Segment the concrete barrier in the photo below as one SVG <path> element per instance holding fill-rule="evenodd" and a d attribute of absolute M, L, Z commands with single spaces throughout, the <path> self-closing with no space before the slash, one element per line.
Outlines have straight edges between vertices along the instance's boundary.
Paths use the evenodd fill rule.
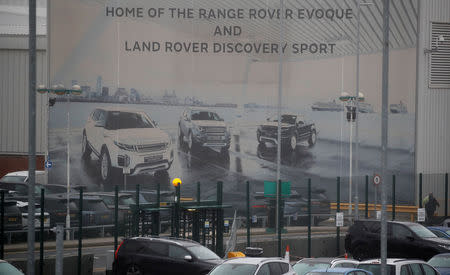
<path fill-rule="evenodd" d="M 44 265 L 43 274 L 39 274 L 39 259 L 36 259 L 35 264 L 35 275 L 55 275 L 55 258 L 44 258 Z M 77 275 L 77 262 L 78 256 L 65 256 L 63 265 L 64 269 L 63 274 L 66 275 Z M 82 256 L 81 274 L 86 275 L 93 275 L 93 271 L 94 255 L 92 254 L 87 254 Z M 27 275 L 27 260 L 10 260 L 9 262 L 13 265 L 21 270 Z"/>

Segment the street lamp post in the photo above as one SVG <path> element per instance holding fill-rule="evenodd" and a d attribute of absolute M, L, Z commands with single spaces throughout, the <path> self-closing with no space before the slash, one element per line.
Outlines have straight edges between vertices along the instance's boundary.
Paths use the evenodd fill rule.
<path fill-rule="evenodd" d="M 39 85 L 37 91 L 42 94 L 47 93 L 51 93 L 62 96 L 65 95 L 67 96 L 67 156 L 67 189 L 66 196 L 67 200 L 66 211 L 66 228 L 67 230 L 66 239 L 70 238 L 69 229 L 70 231 L 70 95 L 81 95 L 81 89 L 79 85 L 73 85 L 71 89 L 66 89 L 63 84 L 52 85 L 52 88 L 47 88 L 43 85 Z"/>

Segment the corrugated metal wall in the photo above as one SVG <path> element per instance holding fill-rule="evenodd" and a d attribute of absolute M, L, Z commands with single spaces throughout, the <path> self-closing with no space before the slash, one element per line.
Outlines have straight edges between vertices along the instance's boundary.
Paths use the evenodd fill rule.
<path fill-rule="evenodd" d="M 28 61 L 28 51 L 25 49 L 0 49 L 0 154 L 19 154 L 23 155 L 28 153 Z M 37 110 L 36 117 L 37 127 L 36 152 L 39 154 L 45 154 L 47 150 L 47 121 L 48 97 L 37 93 Z M 44 50 L 37 50 L 37 84 L 45 84 L 47 80 L 47 69 L 46 65 L 47 61 L 46 55 Z"/>
<path fill-rule="evenodd" d="M 450 171 L 450 89 L 429 89 L 428 84 L 429 73 L 430 55 L 424 53 L 424 49 L 431 49 L 431 22 L 450 22 L 450 0 L 421 0 L 420 23 L 420 31 L 418 45 L 418 81 L 417 104 L 416 169 L 417 173 L 424 173 L 423 195 L 431 191 L 443 198 L 444 175 L 442 174 Z M 441 204 L 440 213 L 443 209 L 443 200 L 441 200 Z"/>

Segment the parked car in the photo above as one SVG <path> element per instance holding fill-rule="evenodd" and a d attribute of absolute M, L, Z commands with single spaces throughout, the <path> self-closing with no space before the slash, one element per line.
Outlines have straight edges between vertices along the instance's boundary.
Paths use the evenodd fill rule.
<path fill-rule="evenodd" d="M 10 197 L 14 197 L 18 200 L 26 200 L 28 193 L 28 189 L 29 187 L 28 182 L 0 182 L 0 189 L 9 191 L 7 195 Z M 65 193 L 67 192 L 67 186 L 55 184 L 47 184 L 35 183 L 35 187 L 34 190 L 35 196 L 40 196 L 41 193 L 41 189 L 44 189 L 45 195 Z M 78 187 L 71 187 L 70 190 L 74 192 L 78 192 Z"/>
<path fill-rule="evenodd" d="M 28 171 L 15 171 L 17 172 L 12 172 L 7 174 L 0 179 L 0 183 L 24 183 L 28 182 L 29 177 L 28 175 Z M 35 173 L 35 181 L 38 183 L 47 183 L 46 178 L 45 171 L 41 170 L 36 170 Z"/>
<path fill-rule="evenodd" d="M 60 195 L 49 195 L 45 197 L 45 203 L 44 207 L 45 211 L 49 213 L 50 217 L 50 227 L 55 227 L 57 223 L 66 223 L 67 207 L 67 199 L 65 195 L 58 194 Z M 72 227 L 78 226 L 78 209 L 74 201 L 72 199 L 69 203 L 70 219 L 71 228 Z"/>
<path fill-rule="evenodd" d="M 158 274 L 165 275 L 180 274 L 201 275 L 206 274 L 215 266 L 223 262 L 214 252 L 194 241 L 181 239 L 139 237 L 134 237 L 122 241 L 115 252 L 115 257 L 113 267 L 114 274 Z"/>
<path fill-rule="evenodd" d="M 113 211 L 107 207 L 103 200 L 98 196 L 91 195 L 83 196 L 83 203 L 82 207 L 83 223 L 84 226 L 109 225 L 113 225 L 114 221 Z M 75 204 L 78 210 L 80 209 L 80 202 L 79 197 L 74 195 L 70 198 Z"/>
<path fill-rule="evenodd" d="M 5 200 L 4 205 L 4 227 L 5 231 L 22 230 L 22 225 L 23 227 L 22 220 L 22 214 L 15 200 Z"/>
<path fill-rule="evenodd" d="M 28 202 L 17 201 L 16 204 L 21 212 L 22 218 L 22 228 L 27 230 L 28 226 Z M 41 219 L 40 221 L 41 215 L 41 210 L 40 206 L 37 202 L 35 205 L 35 216 L 34 218 L 35 228 L 40 228 L 41 224 Z M 50 216 L 48 212 L 44 212 L 44 228 L 49 228 L 50 226 Z"/>
<path fill-rule="evenodd" d="M 448 227 L 426 227 L 437 236 L 440 238 L 449 239 L 450 239 L 450 228 Z"/>
<path fill-rule="evenodd" d="M 82 155 L 84 159 L 89 158 L 92 153 L 99 157 L 100 169 L 100 175 L 103 182 L 109 182 L 112 178 L 113 170 L 128 170 L 130 175 L 135 175 L 152 173 L 168 170 L 173 162 L 174 154 L 171 139 L 167 133 L 158 128 L 157 124 L 144 112 L 133 110 L 119 109 L 115 107 L 109 108 L 98 108 L 93 111 L 86 122 L 82 135 Z"/>
<path fill-rule="evenodd" d="M 0 259 L 0 274 L 3 275 L 24 275 L 24 273 L 6 261 Z"/>
<path fill-rule="evenodd" d="M 387 268 L 388 270 L 387 275 L 403 275 L 407 274 L 418 275 L 439 275 L 439 273 L 431 266 L 425 262 L 420 260 L 407 259 L 403 259 L 387 258 Z M 358 266 L 358 268 L 363 269 L 369 271 L 375 275 L 381 275 L 381 263 L 380 259 L 374 259 L 361 262 Z"/>
<path fill-rule="evenodd" d="M 373 275 L 373 273 L 369 271 L 361 269 L 355 268 L 330 268 L 326 269 L 319 269 L 313 270 L 305 274 L 312 275 Z"/>
<path fill-rule="evenodd" d="M 339 258 L 303 258 L 294 264 L 293 267 L 294 271 L 299 275 L 304 275 L 309 272 L 316 269 L 341 268 L 339 267 L 346 268 L 356 268 L 359 263 L 359 261 L 349 259 Z"/>
<path fill-rule="evenodd" d="M 442 275 L 450 275 L 450 253 L 442 253 L 444 254 L 440 254 L 436 255 L 428 261 L 428 264 L 432 266 Z"/>
<path fill-rule="evenodd" d="M 317 138 L 317 132 L 315 123 L 309 122 L 306 121 L 303 116 L 295 114 L 281 114 L 281 138 L 282 146 L 294 151 L 297 147 L 298 143 L 303 142 L 307 142 L 309 146 L 315 145 Z M 260 144 L 270 143 L 276 145 L 278 141 L 278 119 L 276 115 L 275 117 L 268 118 L 266 122 L 258 126 L 257 131 L 257 139 Z"/>
<path fill-rule="evenodd" d="M 450 252 L 450 240 L 441 239 L 425 227 L 417 223 L 408 222 L 388 221 L 388 234 L 387 245 L 388 257 L 392 258 L 396 257 L 407 258 L 413 258 L 427 260 L 437 254 L 441 253 Z M 374 220 L 358 220 L 348 230 L 345 240 L 345 247 L 346 251 L 352 254 L 355 259 L 363 260 L 365 259 L 379 257 L 380 247 L 380 236 L 381 226 L 380 221 Z"/>
<path fill-rule="evenodd" d="M 195 108 L 191 107 L 186 109 L 185 109 L 179 121 L 179 139 L 180 143 L 186 143 L 189 149 L 192 150 L 202 147 L 217 148 L 223 153 L 227 153 L 230 147 L 231 139 L 230 132 L 224 120 L 215 112 L 202 108 Z"/>
<path fill-rule="evenodd" d="M 240 258 L 232 258 L 217 266 L 208 274 L 213 275 L 257 275 L 295 275 L 295 272 L 288 262 L 281 258 L 269 258 L 247 257 Z"/>

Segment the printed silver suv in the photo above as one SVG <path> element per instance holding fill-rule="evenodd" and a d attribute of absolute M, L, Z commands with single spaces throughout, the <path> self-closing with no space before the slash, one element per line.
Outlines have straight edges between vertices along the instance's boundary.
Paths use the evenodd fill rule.
<path fill-rule="evenodd" d="M 168 134 L 157 127 L 156 123 L 149 118 L 146 113 L 139 111 L 114 108 L 97 108 L 90 115 L 83 130 L 82 141 L 82 154 L 83 158 L 89 158 L 92 152 L 99 157 L 100 169 L 101 178 L 103 182 L 110 182 L 112 175 L 112 169 L 122 169 L 123 172 L 131 175 L 146 174 L 169 169 L 173 161 L 174 155 L 171 139 Z"/>
<path fill-rule="evenodd" d="M 202 147 L 206 147 L 219 149 L 223 153 L 227 152 L 230 147 L 230 143 L 231 139 L 229 130 L 223 119 L 215 112 L 201 108 L 187 108 L 182 115 L 179 122 L 179 137 L 180 143 L 186 142 L 189 149 L 190 150 L 197 148 L 197 146 Z"/>

